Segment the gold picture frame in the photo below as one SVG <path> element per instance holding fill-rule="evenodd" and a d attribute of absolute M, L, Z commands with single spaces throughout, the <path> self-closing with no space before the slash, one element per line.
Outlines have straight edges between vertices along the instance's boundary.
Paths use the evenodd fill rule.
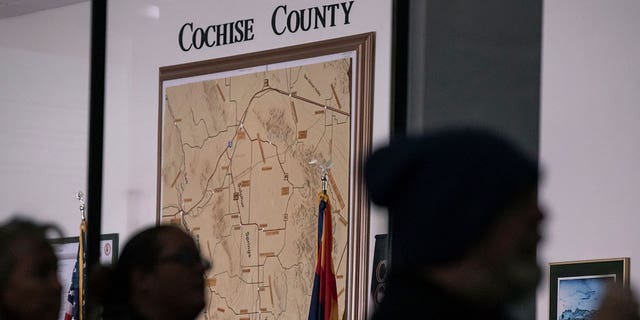
<path fill-rule="evenodd" d="M 556 262 L 550 263 L 549 319 L 554 320 L 571 318 L 578 313 L 583 317 L 596 311 L 600 300 L 605 292 L 608 285 L 613 282 L 625 287 L 629 286 L 630 257 L 602 259 Z"/>
<path fill-rule="evenodd" d="M 283 187 L 277 182 L 266 179 L 248 179 L 211 185 L 216 169 L 230 171 L 231 161 L 241 161 L 227 156 L 220 161 L 207 163 L 203 158 L 214 160 L 210 153 L 194 156 L 183 151 L 180 159 L 180 149 L 203 151 L 205 143 L 197 144 L 182 138 L 188 135 L 203 135 L 208 143 L 217 139 L 216 150 L 236 148 L 246 136 L 254 137 L 246 143 L 257 143 L 258 147 L 248 158 L 258 158 L 263 164 L 251 160 L 250 172 L 261 164 L 263 170 L 271 170 L 282 163 L 285 155 L 276 150 L 270 158 L 262 146 L 279 148 L 267 131 L 249 132 L 246 115 L 256 113 L 255 122 L 265 127 L 275 125 L 260 117 L 269 117 L 266 113 L 258 114 L 255 99 L 274 93 L 291 102 L 292 115 L 285 115 L 298 122 L 297 107 L 308 106 L 315 108 L 315 114 L 326 119 L 330 116 L 345 121 L 331 120 L 334 124 L 348 122 L 348 137 L 340 135 L 341 142 L 328 141 L 328 150 L 337 150 L 336 144 L 348 145 L 348 152 L 342 151 L 342 163 L 347 162 L 347 169 L 330 169 L 327 185 L 336 208 L 333 223 L 346 231 L 334 231 L 335 238 L 344 237 L 344 249 L 337 240 L 333 252 L 339 291 L 340 319 L 366 319 L 368 294 L 369 228 L 369 203 L 364 187 L 363 164 L 371 149 L 373 98 L 374 32 L 224 58 L 163 67 L 159 69 L 158 168 L 157 201 L 157 221 L 181 224 L 193 234 L 205 255 L 210 255 L 216 268 L 215 254 L 222 243 L 204 240 L 211 232 L 203 221 L 208 215 L 215 216 L 213 198 L 219 196 L 218 203 L 232 203 L 239 211 L 230 210 L 219 217 L 222 225 L 229 225 L 231 232 L 241 232 L 242 238 L 237 241 L 244 250 L 240 265 L 257 255 L 257 263 L 246 268 L 228 267 L 227 273 L 237 269 L 257 279 L 252 289 L 258 292 L 254 298 L 258 302 L 248 307 L 240 303 L 218 307 L 207 306 L 209 312 L 230 312 L 245 314 L 276 312 L 273 289 L 278 276 L 267 276 L 267 259 L 275 257 L 277 251 L 265 252 L 255 246 L 266 234 L 281 235 L 282 227 L 271 229 L 270 222 L 249 223 L 252 219 L 244 217 L 245 205 L 250 208 L 260 191 L 252 189 L 257 183 L 272 200 L 274 194 L 291 195 L 296 192 L 305 193 L 307 203 L 320 184 L 320 169 L 306 168 L 306 174 L 312 173 L 318 180 L 306 178 L 305 186 L 295 185 Z M 222 106 L 234 102 L 235 122 L 226 129 L 212 133 L 212 124 L 200 116 L 202 111 L 218 103 Z M 215 277 L 222 272 L 208 275 L 207 285 L 211 288 L 220 288 L 225 280 Z M 263 81 L 262 87 L 254 92 L 248 87 L 232 87 L 230 83 L 258 83 L 257 79 Z M 314 137 L 312 131 L 296 128 L 295 139 Z M 262 103 L 277 105 L 271 113 L 281 116 L 282 99 Z M 174 109 L 192 108 L 186 117 L 173 117 Z M 305 274 L 304 281 L 308 280 L 308 258 L 297 263 L 306 267 L 297 273 Z M 241 106 L 239 94 L 254 94 Z M 193 131 L 175 133 L 188 122 Z M 334 67 L 346 71 L 334 77 L 330 74 Z M 232 139 L 221 139 L 222 132 L 233 132 Z M 209 118 L 214 122 L 229 115 L 217 114 Z M 308 76 L 299 73 L 306 68 L 317 70 Z M 197 197 L 184 196 L 194 188 L 198 188 Z M 284 213 L 284 224 L 295 219 Z M 293 83 L 294 72 L 299 82 L 298 90 Z M 265 166 L 268 159 L 276 159 L 273 166 Z M 197 165 L 203 168 L 200 173 L 192 171 Z M 199 96 L 209 99 L 205 107 Z M 308 250 L 304 241 L 298 250 Z M 331 160 L 323 152 L 321 161 Z M 336 184 L 344 184 L 341 195 Z M 284 318 L 300 318 L 301 314 Z M 315 83 L 314 73 L 321 81 Z M 267 212 L 272 208 L 262 205 Z M 306 97 L 300 90 L 310 93 Z M 262 303 L 270 298 L 269 305 Z M 199 186 L 193 186 L 199 178 Z M 226 221 L 242 221 L 235 224 Z M 285 172 L 284 180 L 290 179 Z"/>

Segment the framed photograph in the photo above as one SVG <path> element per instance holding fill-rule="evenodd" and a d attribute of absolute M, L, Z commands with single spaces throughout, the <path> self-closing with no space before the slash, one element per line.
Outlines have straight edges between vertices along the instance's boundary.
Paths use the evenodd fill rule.
<path fill-rule="evenodd" d="M 629 285 L 629 271 L 630 257 L 623 258 L 577 261 L 550 263 L 550 295 L 549 320 L 591 319 L 600 304 L 608 286 L 614 282 L 625 286 Z"/>
<path fill-rule="evenodd" d="M 69 289 L 72 281 L 73 272 L 77 258 L 79 242 L 79 238 L 77 237 L 70 237 L 51 239 L 50 240 L 58 259 L 58 276 L 63 289 L 61 291 L 61 306 L 65 306 Z M 119 237 L 116 232 L 111 234 L 105 234 L 101 235 L 100 248 L 100 264 L 114 264 L 118 256 L 118 245 Z M 61 307 L 59 319 L 64 320 L 65 308 Z"/>
<path fill-rule="evenodd" d="M 318 242 L 319 192 L 325 189 L 331 203 L 332 227 L 332 259 L 336 281 L 339 318 L 362 319 L 366 318 L 368 269 L 369 209 L 364 187 L 362 165 L 371 148 L 374 34 L 366 33 L 347 37 L 224 58 L 163 67 L 159 71 L 158 196 L 157 200 L 158 222 L 180 225 L 194 236 L 204 256 L 214 263 L 207 275 L 208 303 L 204 311 L 209 318 L 227 318 L 231 315 L 264 319 L 302 319 L 308 317 L 315 273 Z"/>
<path fill-rule="evenodd" d="M 63 238 L 49 239 L 59 260 L 59 266 L 72 260 L 74 265 L 77 258 L 77 252 L 79 244 L 79 237 L 67 237 Z M 109 234 L 105 234 L 101 235 L 100 248 L 101 251 L 100 256 L 100 263 L 105 264 L 113 264 L 116 262 L 118 255 L 118 246 L 119 236 L 116 232 Z M 71 267 L 71 272 L 73 269 L 73 264 Z M 69 271 L 69 276 L 72 274 Z"/>

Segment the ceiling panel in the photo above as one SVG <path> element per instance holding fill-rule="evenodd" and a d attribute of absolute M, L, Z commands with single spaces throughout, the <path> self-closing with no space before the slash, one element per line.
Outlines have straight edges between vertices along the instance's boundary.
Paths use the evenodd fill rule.
<path fill-rule="evenodd" d="M 22 15 L 44 10 L 65 6 L 86 1 L 88 0 L 0 0 L 0 19 Z"/>

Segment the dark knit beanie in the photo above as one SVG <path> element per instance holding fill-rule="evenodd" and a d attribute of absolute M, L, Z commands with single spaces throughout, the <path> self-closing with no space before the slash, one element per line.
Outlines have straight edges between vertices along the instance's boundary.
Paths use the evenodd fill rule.
<path fill-rule="evenodd" d="M 525 192 L 536 190 L 538 175 L 537 163 L 500 136 L 483 130 L 466 128 L 441 130 L 424 136 L 399 139 L 374 152 L 367 161 L 365 167 L 365 178 L 370 197 L 374 203 L 388 208 L 391 222 L 392 264 L 396 271 L 450 262 L 462 257 L 467 250 L 484 235 L 508 205 Z"/>

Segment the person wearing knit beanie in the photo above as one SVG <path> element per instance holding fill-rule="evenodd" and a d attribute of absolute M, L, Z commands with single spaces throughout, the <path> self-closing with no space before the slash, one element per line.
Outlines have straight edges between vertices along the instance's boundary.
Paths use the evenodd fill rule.
<path fill-rule="evenodd" d="M 504 138 L 485 130 L 470 128 L 456 128 L 437 131 L 423 136 L 399 139 L 374 152 L 365 163 L 365 179 L 370 198 L 375 203 L 388 209 L 390 217 L 391 251 L 391 273 L 387 292 L 373 319 L 398 319 L 411 316 L 428 319 L 508 319 L 504 311 L 507 303 L 530 293 L 536 288 L 540 275 L 536 252 L 540 238 L 539 227 L 543 219 L 543 214 L 537 203 L 537 189 L 539 172 L 537 163 Z"/>

